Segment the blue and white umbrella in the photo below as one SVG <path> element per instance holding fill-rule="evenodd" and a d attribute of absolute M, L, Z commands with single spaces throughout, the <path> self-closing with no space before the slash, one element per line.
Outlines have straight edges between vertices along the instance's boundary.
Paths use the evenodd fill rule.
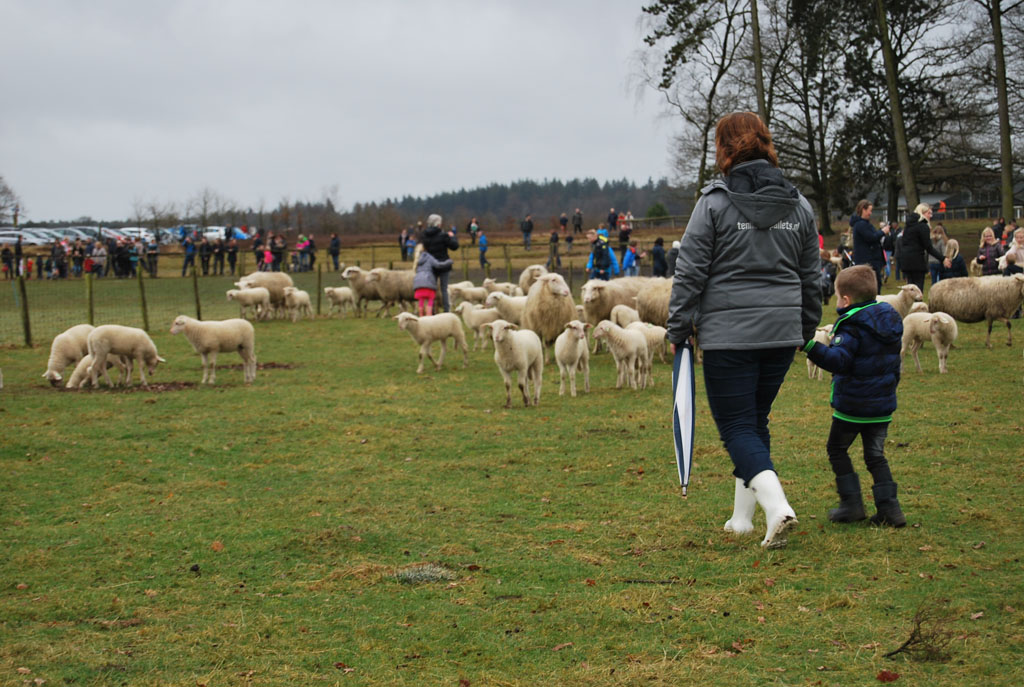
<path fill-rule="evenodd" d="M 695 386 L 693 348 L 688 344 L 676 345 L 676 353 L 673 364 L 673 430 L 674 446 L 682 494 L 686 496 L 692 466 L 695 413 Z"/>

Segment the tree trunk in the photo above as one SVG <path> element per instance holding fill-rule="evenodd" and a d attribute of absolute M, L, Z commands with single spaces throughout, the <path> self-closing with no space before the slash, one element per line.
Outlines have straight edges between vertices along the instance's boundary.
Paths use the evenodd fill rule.
<path fill-rule="evenodd" d="M 1000 142 L 1001 188 L 1001 196 L 1002 216 L 1008 220 L 1013 217 L 1013 179 L 1011 138 L 1004 47 L 1001 22 L 1001 0 L 989 0 L 989 11 L 991 20 L 995 63 Z"/>
<path fill-rule="evenodd" d="M 762 54 L 761 50 L 757 0 L 750 0 L 753 58 L 756 97 L 758 106 L 758 112 L 765 125 L 769 126 L 769 117 L 766 104 L 763 77 Z"/>
<path fill-rule="evenodd" d="M 891 112 L 893 121 L 893 133 L 897 156 L 899 163 L 906 203 L 908 213 L 912 211 L 919 201 L 914 172 L 910 159 L 900 100 L 896 66 L 887 21 L 884 0 L 875 0 L 877 24 L 886 73 L 886 78 L 890 99 Z"/>

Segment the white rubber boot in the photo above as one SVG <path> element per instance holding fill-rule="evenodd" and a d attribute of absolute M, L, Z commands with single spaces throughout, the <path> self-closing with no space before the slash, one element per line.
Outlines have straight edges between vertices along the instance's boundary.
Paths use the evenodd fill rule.
<path fill-rule="evenodd" d="M 724 525 L 724 531 L 739 534 L 751 534 L 754 530 L 753 519 L 757 503 L 756 497 L 750 488 L 745 487 L 742 479 L 736 478 L 735 488 L 734 509 L 732 516 Z"/>
<path fill-rule="evenodd" d="M 761 544 L 762 547 L 772 549 L 785 547 L 788 541 L 788 533 L 791 528 L 798 523 L 794 512 L 787 500 L 777 474 L 772 470 L 765 470 L 760 473 L 750 480 L 750 488 L 758 502 L 765 512 L 767 528 L 765 537 Z"/>

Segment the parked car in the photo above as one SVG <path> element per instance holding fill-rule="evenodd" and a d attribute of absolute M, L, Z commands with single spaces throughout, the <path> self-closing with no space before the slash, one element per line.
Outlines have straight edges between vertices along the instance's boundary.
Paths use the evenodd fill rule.
<path fill-rule="evenodd" d="M 45 238 L 30 232 L 22 230 L 16 231 L 0 231 L 0 244 L 15 244 L 20 235 L 23 245 L 32 246 L 37 246 L 46 245 L 51 242 Z"/>

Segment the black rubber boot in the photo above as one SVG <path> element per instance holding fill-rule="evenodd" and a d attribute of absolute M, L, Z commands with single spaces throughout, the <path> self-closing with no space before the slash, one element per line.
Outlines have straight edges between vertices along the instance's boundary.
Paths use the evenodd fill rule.
<path fill-rule="evenodd" d="M 872 489 L 876 507 L 877 513 L 870 518 L 870 523 L 878 525 L 885 525 L 899 528 L 906 525 L 906 519 L 897 500 L 897 484 L 893 482 L 886 482 L 873 485 Z"/>
<path fill-rule="evenodd" d="M 840 523 L 849 523 L 864 520 L 866 516 L 859 479 L 856 473 L 850 473 L 836 478 L 837 489 L 840 499 L 839 507 L 829 510 L 828 515 L 830 521 Z"/>

